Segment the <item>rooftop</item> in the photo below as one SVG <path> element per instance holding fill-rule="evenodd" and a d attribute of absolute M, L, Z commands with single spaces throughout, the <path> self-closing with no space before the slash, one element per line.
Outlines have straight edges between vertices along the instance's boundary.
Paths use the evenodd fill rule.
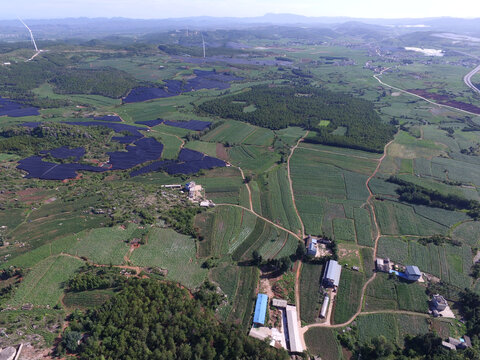
<path fill-rule="evenodd" d="M 327 264 L 327 270 L 326 270 L 324 278 L 332 281 L 332 282 L 334 286 L 338 286 L 339 284 L 340 277 L 341 273 L 341 267 L 336 260 L 330 260 Z"/>
<path fill-rule="evenodd" d="M 255 307 L 254 317 L 253 322 L 257 324 L 264 324 L 265 322 L 266 313 L 268 300 L 268 295 L 259 293 L 257 297 L 257 299 Z"/>
<path fill-rule="evenodd" d="M 410 275 L 414 275 L 421 276 L 421 273 L 418 267 L 413 265 L 407 265 L 406 268 L 405 272 Z"/>

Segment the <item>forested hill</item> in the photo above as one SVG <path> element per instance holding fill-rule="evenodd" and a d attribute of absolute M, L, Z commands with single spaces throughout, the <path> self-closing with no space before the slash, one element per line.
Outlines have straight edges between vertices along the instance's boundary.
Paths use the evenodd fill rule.
<path fill-rule="evenodd" d="M 394 126 L 383 123 L 380 117 L 375 111 L 372 103 L 346 94 L 333 92 L 316 87 L 287 85 L 278 86 L 264 85 L 259 85 L 241 93 L 227 96 L 202 103 L 199 107 L 201 111 L 224 118 L 228 118 L 248 122 L 255 125 L 272 129 L 280 129 L 289 126 L 298 126 L 317 131 L 317 136 L 310 139 L 311 141 L 378 152 L 383 151 L 383 146 L 392 139 L 396 130 Z M 339 128 L 345 128 L 345 134 L 337 134 L 333 131 Z"/>
<path fill-rule="evenodd" d="M 246 336 L 235 325 L 218 323 L 212 310 L 202 305 L 201 301 L 190 297 L 189 293 L 176 284 L 147 280 L 138 280 L 132 279 L 124 289 L 98 309 L 90 311 L 87 315 L 81 315 L 72 320 L 64 336 L 64 346 L 77 352 L 79 359 L 230 359 L 254 359 L 275 360 L 288 359 L 287 352 L 270 347 L 267 343 Z M 82 334 L 86 334 L 86 339 L 77 348 L 75 339 L 79 339 Z"/>

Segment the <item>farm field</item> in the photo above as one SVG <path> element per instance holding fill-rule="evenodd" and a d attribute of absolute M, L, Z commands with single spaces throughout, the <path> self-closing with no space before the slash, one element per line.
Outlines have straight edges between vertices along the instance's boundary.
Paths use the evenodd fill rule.
<path fill-rule="evenodd" d="M 480 196 L 480 117 L 436 105 L 410 95 L 409 91 L 427 96 L 434 101 L 480 112 L 479 97 L 463 83 L 463 76 L 475 66 L 476 46 L 442 36 L 467 30 L 443 29 L 440 21 L 429 31 L 400 26 L 370 25 L 351 23 L 327 27 L 273 26 L 275 36 L 265 27 L 232 24 L 222 29 L 206 28 L 200 33 L 190 25 L 150 32 L 150 21 L 143 23 L 141 32 L 122 28 L 118 34 L 96 34 L 95 27 L 82 29 L 76 39 L 70 39 L 76 25 L 54 40 L 55 26 L 43 32 L 42 51 L 30 62 L 31 50 L 9 41 L 19 34 L 7 34 L 0 42 L 0 181 L 0 264 L 1 276 L 0 348 L 27 342 L 43 354 L 52 353 L 54 342 L 64 349 L 67 332 L 81 328 L 81 321 L 65 321 L 72 312 L 75 319 L 87 319 L 89 312 L 136 283 L 172 282 L 184 289 L 206 312 L 212 300 L 212 313 L 227 329 L 233 322 L 242 330 L 236 345 L 252 350 L 256 340 L 242 341 L 251 327 L 257 293 L 264 292 L 299 306 L 299 315 L 302 331 L 309 355 L 328 360 L 358 359 L 362 347 L 381 335 L 399 347 L 391 358 L 402 354 L 405 338 L 434 332 L 443 339 L 472 333 L 473 350 L 478 351 L 477 324 L 465 318 L 461 291 L 467 287 L 480 295 L 480 280 L 475 279 L 480 226 L 475 217 Z M 325 293 L 319 282 L 329 256 L 339 261 L 342 271 L 329 324 L 316 324 Z M 380 271 L 363 290 L 363 285 L 375 272 L 374 257 L 390 258 L 397 266 L 415 265 L 426 274 L 423 282 L 410 283 Z M 444 205 L 425 200 L 420 190 L 409 198 L 391 176 L 435 192 L 455 203 L 455 196 L 473 201 L 456 212 L 419 204 Z M 306 235 L 328 238 L 334 242 L 316 259 L 303 255 L 302 226 Z M 446 296 L 457 319 L 435 318 L 427 311 L 432 292 Z M 162 189 L 162 185 L 194 182 L 203 186 L 202 196 L 214 202 L 207 208 L 189 200 L 185 189 Z M 443 50 L 442 56 L 432 57 L 405 50 L 404 45 Z M 266 326 L 279 326 L 278 311 L 268 306 Z M 124 341 L 114 335 L 99 340 L 101 346 Z M 71 291 L 80 269 L 84 278 L 78 292 Z M 60 170 L 74 175 L 53 181 Z M 78 353 L 58 354 L 81 358 L 86 341 Z M 93 118 L 102 126 L 82 126 Z M 205 38 L 206 55 L 202 57 L 201 38 Z M 20 310 L 26 303 L 35 306 L 31 311 Z M 93 279 L 85 272 L 97 268 Z M 80 80 L 63 82 L 69 75 Z M 406 91 L 389 88 L 383 81 Z M 63 125 L 66 120 L 81 125 Z M 80 332 L 91 336 L 89 328 Z"/>
<path fill-rule="evenodd" d="M 341 348 L 336 337 L 336 333 L 335 330 L 317 327 L 309 330 L 305 335 L 305 340 L 306 344 L 311 352 L 319 356 L 323 359 L 328 360 L 336 360 L 341 359 Z"/>
<path fill-rule="evenodd" d="M 335 302 L 335 306 L 333 315 L 335 324 L 340 324 L 350 319 L 354 315 L 358 308 L 359 304 L 361 288 L 363 284 L 364 277 L 362 273 L 349 270 L 344 268 L 342 271 L 338 291 Z"/>
<path fill-rule="evenodd" d="M 191 288 L 198 286 L 202 283 L 206 276 L 206 270 L 201 267 L 201 263 L 196 257 L 195 241 L 190 237 L 179 234 L 170 229 L 152 229 L 149 233 L 147 243 L 134 250 L 130 257 L 130 261 L 133 265 L 145 267 L 156 267 L 168 270 L 167 278 L 181 283 Z"/>
<path fill-rule="evenodd" d="M 223 293 L 227 295 L 228 303 L 225 307 L 221 308 L 219 313 L 222 318 L 231 320 L 240 325 L 245 329 L 250 325 L 250 321 L 252 317 L 256 296 L 256 289 L 258 281 L 258 270 L 254 267 L 239 267 L 231 265 L 216 268 L 212 270 L 209 277 L 213 281 L 219 285 Z"/>
<path fill-rule="evenodd" d="M 303 323 L 309 324 L 315 322 L 315 319 L 319 317 L 320 310 L 323 299 L 320 292 L 321 278 L 322 278 L 324 266 L 315 264 L 304 263 L 302 266 L 300 280 L 300 318 Z"/>
<path fill-rule="evenodd" d="M 17 308 L 27 303 L 31 303 L 35 305 L 52 307 L 58 304 L 63 293 L 64 282 L 68 280 L 83 263 L 82 261 L 63 255 L 50 257 L 42 261 L 32 268 L 16 292 L 13 298 L 7 302 L 9 305 Z"/>

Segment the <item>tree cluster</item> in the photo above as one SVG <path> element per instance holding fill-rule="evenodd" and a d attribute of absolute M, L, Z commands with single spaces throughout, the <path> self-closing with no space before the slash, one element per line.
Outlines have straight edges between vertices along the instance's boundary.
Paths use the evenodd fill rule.
<path fill-rule="evenodd" d="M 117 294 L 100 307 L 85 314 L 75 314 L 64 336 L 65 340 L 78 338 L 78 334 L 67 336 L 70 331 L 85 334 L 84 341 L 74 350 L 78 359 L 114 359 L 118 360 L 153 359 L 288 359 L 287 352 L 269 346 L 266 342 L 262 342 L 247 336 L 236 326 L 226 323 L 219 323 L 210 309 L 203 307 L 201 301 L 191 297 L 186 290 L 175 284 L 149 280 L 131 279 L 121 292 Z M 63 353 L 63 344 L 59 352 Z"/>
<path fill-rule="evenodd" d="M 373 104 L 365 100 L 354 98 L 346 94 L 333 92 L 312 86 L 290 85 L 279 86 L 259 85 L 251 88 L 250 90 L 204 102 L 198 107 L 199 111 L 224 118 L 229 118 L 250 123 L 259 126 L 272 129 L 280 129 L 290 126 L 299 126 L 316 131 L 316 136 L 307 138 L 306 141 L 360 149 L 369 151 L 382 152 L 385 144 L 392 138 L 396 131 L 395 126 L 383 123 L 381 119 L 374 109 Z M 331 133 L 339 127 L 347 127 L 345 135 L 335 135 Z M 325 127 L 317 126 L 322 119 L 330 121 L 329 125 Z M 244 112 L 244 108 L 253 105 L 257 110 L 250 112 Z"/>
<path fill-rule="evenodd" d="M 399 177 L 392 176 L 387 180 L 390 182 L 401 186 L 395 191 L 400 195 L 399 200 L 406 202 L 421 205 L 440 208 L 453 211 L 458 210 L 467 210 L 468 215 L 476 219 L 480 217 L 480 202 L 474 200 L 470 200 L 454 194 L 443 194 L 438 191 L 429 189 L 398 178 Z"/>

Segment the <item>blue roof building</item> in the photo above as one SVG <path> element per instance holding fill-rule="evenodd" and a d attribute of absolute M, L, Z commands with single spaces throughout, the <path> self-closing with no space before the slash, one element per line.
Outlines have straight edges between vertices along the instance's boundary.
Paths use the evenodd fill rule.
<path fill-rule="evenodd" d="M 419 280 L 422 274 L 417 266 L 409 265 L 407 265 L 405 270 L 405 274 L 407 278 L 407 280 L 414 281 L 415 281 Z"/>
<path fill-rule="evenodd" d="M 259 293 L 257 297 L 255 308 L 253 323 L 259 325 L 264 325 L 265 321 L 267 307 L 268 301 L 268 295 Z"/>

